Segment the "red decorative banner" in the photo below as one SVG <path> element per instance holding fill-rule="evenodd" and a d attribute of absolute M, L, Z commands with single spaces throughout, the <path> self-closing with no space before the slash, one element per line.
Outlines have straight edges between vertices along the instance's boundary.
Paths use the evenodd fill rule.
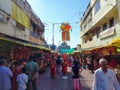
<path fill-rule="evenodd" d="M 62 33 L 62 41 L 70 41 L 70 32 L 64 31 Z"/>
<path fill-rule="evenodd" d="M 70 33 L 71 25 L 70 27 L 69 23 L 62 23 L 60 27 L 62 31 L 62 41 L 70 41 Z"/>

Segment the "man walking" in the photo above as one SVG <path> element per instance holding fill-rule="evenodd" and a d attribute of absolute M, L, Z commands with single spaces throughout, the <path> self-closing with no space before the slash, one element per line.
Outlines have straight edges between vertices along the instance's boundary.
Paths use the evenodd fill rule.
<path fill-rule="evenodd" d="M 12 71 L 6 66 L 7 62 L 5 59 L 0 59 L 0 90 L 11 90 L 11 79 L 13 75 Z"/>
<path fill-rule="evenodd" d="M 107 60 L 102 58 L 102 59 L 99 60 L 100 68 L 95 71 L 94 75 L 93 86 L 93 90 L 120 90 L 120 86 L 118 82 L 115 74 L 114 71 L 113 71 L 109 69 L 108 70 L 107 64 Z"/>
<path fill-rule="evenodd" d="M 36 80 L 35 76 L 39 69 L 38 64 L 39 63 L 37 63 L 34 61 L 32 61 L 36 58 L 34 56 L 30 56 L 29 59 L 28 63 L 25 65 L 26 70 L 28 77 L 28 83 L 27 87 L 28 85 L 27 89 L 30 90 L 31 90 L 31 85 L 32 83 L 33 90 L 37 90 L 36 81 Z"/>

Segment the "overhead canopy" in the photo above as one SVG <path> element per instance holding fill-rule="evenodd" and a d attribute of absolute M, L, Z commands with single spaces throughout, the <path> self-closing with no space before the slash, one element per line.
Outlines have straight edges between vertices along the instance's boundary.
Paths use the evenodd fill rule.
<path fill-rule="evenodd" d="M 45 47 L 38 44 L 36 44 L 29 42 L 22 40 L 24 41 L 20 40 L 17 40 L 9 38 L 0 37 L 0 41 L 4 42 L 2 41 L 4 41 L 15 44 L 26 46 L 40 49 L 50 50 L 50 49 Z"/>
<path fill-rule="evenodd" d="M 118 37 L 112 40 L 112 45 L 117 46 L 115 47 L 120 47 L 120 37 Z"/>

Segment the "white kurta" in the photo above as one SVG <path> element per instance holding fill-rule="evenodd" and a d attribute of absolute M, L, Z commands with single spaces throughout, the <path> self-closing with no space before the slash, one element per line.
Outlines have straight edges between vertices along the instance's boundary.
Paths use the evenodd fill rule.
<path fill-rule="evenodd" d="M 120 90 L 120 86 L 118 82 L 115 74 L 114 71 L 113 71 L 109 69 L 108 69 L 106 73 L 103 72 L 101 68 L 100 68 L 96 70 L 94 76 L 93 86 L 93 90 Z"/>
<path fill-rule="evenodd" d="M 26 88 L 26 84 L 28 81 L 28 76 L 24 73 L 22 73 L 18 75 L 17 78 L 18 86 L 18 90 L 25 90 Z"/>

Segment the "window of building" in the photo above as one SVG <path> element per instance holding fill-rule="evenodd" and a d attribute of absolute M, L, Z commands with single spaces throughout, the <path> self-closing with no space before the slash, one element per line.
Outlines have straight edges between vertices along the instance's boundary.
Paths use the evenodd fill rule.
<path fill-rule="evenodd" d="M 83 30 L 83 26 L 82 25 L 80 30 L 82 31 Z"/>
<path fill-rule="evenodd" d="M 92 41 L 94 39 L 91 37 L 90 36 L 89 41 Z"/>
<path fill-rule="evenodd" d="M 112 17 L 109 22 L 109 25 L 110 27 L 114 26 L 114 19 Z"/>
<path fill-rule="evenodd" d="M 103 26 L 103 31 L 107 29 L 107 23 L 104 23 Z"/>
<path fill-rule="evenodd" d="M 95 15 L 97 13 L 100 8 L 100 0 L 97 0 L 96 4 L 95 5 L 94 9 Z"/>
<path fill-rule="evenodd" d="M 24 26 L 18 22 L 16 22 L 16 27 L 20 28 L 21 30 L 25 30 L 25 26 Z"/>
<path fill-rule="evenodd" d="M 84 23 L 84 27 L 85 29 L 87 25 L 87 21 L 85 21 Z"/>
<path fill-rule="evenodd" d="M 88 24 L 92 19 L 92 13 L 90 13 L 90 15 L 88 17 Z"/>
<path fill-rule="evenodd" d="M 99 33 L 95 34 L 97 35 L 97 38 L 99 38 Z"/>
<path fill-rule="evenodd" d="M 87 39 L 85 39 L 85 43 L 87 43 Z"/>

